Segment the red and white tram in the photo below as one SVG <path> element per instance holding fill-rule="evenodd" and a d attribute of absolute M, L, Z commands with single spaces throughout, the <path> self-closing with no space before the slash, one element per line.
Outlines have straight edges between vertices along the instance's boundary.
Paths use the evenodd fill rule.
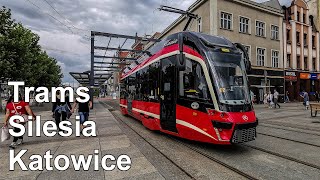
<path fill-rule="evenodd" d="M 131 116 L 142 121 L 143 125 L 151 130 L 157 130 L 172 135 L 192 140 L 217 144 L 229 144 L 247 142 L 256 139 L 256 127 L 258 123 L 253 108 L 248 87 L 247 71 L 250 67 L 248 56 L 243 47 L 239 44 L 234 44 L 225 38 L 216 36 L 210 36 L 205 34 L 192 32 L 181 32 L 169 36 L 165 39 L 154 46 L 139 65 L 122 75 L 121 80 L 121 92 L 120 105 L 122 114 Z"/>

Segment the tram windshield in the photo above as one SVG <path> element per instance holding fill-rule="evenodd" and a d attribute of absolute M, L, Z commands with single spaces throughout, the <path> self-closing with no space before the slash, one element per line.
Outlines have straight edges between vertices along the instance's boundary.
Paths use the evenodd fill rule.
<path fill-rule="evenodd" d="M 210 59 L 211 68 L 214 76 L 213 78 L 215 83 L 216 90 L 220 103 L 224 104 L 233 105 L 237 105 L 248 104 L 250 103 L 250 99 L 247 81 L 245 65 L 241 55 L 224 53 L 218 52 L 209 52 L 211 60 Z"/>

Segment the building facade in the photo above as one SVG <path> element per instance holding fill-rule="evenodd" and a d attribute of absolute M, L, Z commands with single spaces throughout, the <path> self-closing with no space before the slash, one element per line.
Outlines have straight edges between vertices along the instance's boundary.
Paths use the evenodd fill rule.
<path fill-rule="evenodd" d="M 266 3 L 258 3 L 248 0 L 198 0 L 187 10 L 198 15 L 198 19 L 189 28 L 190 31 L 195 31 L 213 35 L 224 36 L 233 42 L 242 43 L 247 48 L 253 68 L 252 72 L 249 76 L 249 80 L 251 89 L 256 96 L 257 102 L 262 102 L 264 95 L 267 91 L 271 91 L 275 89 L 282 93 L 284 92 L 283 51 L 283 15 L 281 6 L 277 0 L 272 0 Z M 186 18 L 182 16 L 164 30 L 160 37 L 163 38 L 171 34 L 181 31 L 186 23 Z"/>
<path fill-rule="evenodd" d="M 303 0 L 293 0 L 291 4 L 286 6 L 284 9 L 285 18 L 283 24 L 284 50 L 286 59 L 285 64 L 286 75 L 285 78 L 286 83 L 285 84 L 286 89 L 289 93 L 289 98 L 292 100 L 301 100 L 300 96 L 303 91 L 310 93 L 310 97 L 314 98 L 314 94 L 320 87 L 320 78 L 319 49 L 319 32 L 317 27 L 317 23 L 316 11 L 310 11 L 309 5 Z M 316 6 L 312 8 L 318 8 Z"/>

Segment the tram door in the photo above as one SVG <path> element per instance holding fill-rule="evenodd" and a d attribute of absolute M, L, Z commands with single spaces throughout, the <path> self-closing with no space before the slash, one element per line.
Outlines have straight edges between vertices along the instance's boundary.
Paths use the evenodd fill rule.
<path fill-rule="evenodd" d="M 160 82 L 160 122 L 162 129 L 174 132 L 177 132 L 176 125 L 176 92 L 176 77 L 175 56 L 171 56 L 173 57 L 166 58 L 161 60 Z"/>

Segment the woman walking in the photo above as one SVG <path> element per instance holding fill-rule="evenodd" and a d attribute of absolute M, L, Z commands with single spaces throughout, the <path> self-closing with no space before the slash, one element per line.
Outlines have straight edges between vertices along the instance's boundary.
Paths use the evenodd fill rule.
<path fill-rule="evenodd" d="M 76 101 L 74 104 L 71 112 L 74 113 L 75 109 L 77 106 L 78 104 L 78 111 L 80 118 L 80 120 L 81 132 L 85 126 L 83 125 L 85 121 L 87 121 L 89 116 L 89 112 L 92 107 L 92 103 L 91 98 L 90 100 L 86 102 L 82 102 Z M 84 99 L 82 96 L 81 99 Z"/>
<path fill-rule="evenodd" d="M 65 121 L 67 119 L 69 112 L 70 114 L 71 109 L 71 105 L 69 100 L 69 96 L 67 95 L 64 102 L 61 100 L 61 96 L 59 92 L 57 92 L 56 101 L 53 105 L 55 108 L 54 112 L 55 120 L 57 126 L 59 131 L 61 131 L 59 125 L 61 121 Z"/>
<path fill-rule="evenodd" d="M 14 116 L 15 115 L 21 115 L 19 116 L 26 115 L 31 115 L 33 116 L 33 120 L 35 120 L 35 116 L 28 103 L 27 103 L 22 100 L 22 97 L 19 93 L 19 101 L 17 102 L 13 102 L 14 97 L 12 96 L 9 98 L 6 107 L 6 113 L 4 123 L 5 126 L 8 126 L 10 117 Z M 15 148 L 23 143 L 23 134 L 22 136 L 16 137 L 14 137 L 13 141 L 10 145 L 9 147 L 13 149 Z M 18 133 L 22 130 L 20 128 L 14 127 L 13 130 L 14 132 Z M 25 124 L 25 122 L 21 122 L 20 124 Z M 27 120 L 26 117 L 25 120 Z M 15 122 L 17 122 L 16 120 Z"/>

